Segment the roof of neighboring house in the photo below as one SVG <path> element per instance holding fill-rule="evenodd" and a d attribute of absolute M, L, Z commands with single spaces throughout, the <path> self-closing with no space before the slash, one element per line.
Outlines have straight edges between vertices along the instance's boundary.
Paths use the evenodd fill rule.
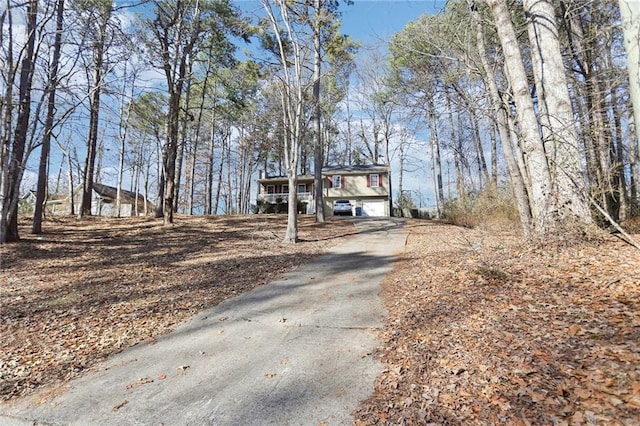
<path fill-rule="evenodd" d="M 117 188 L 97 183 L 94 183 L 93 186 L 94 191 L 101 197 L 115 200 L 117 197 Z M 131 191 L 121 189 L 121 199 L 125 201 L 133 202 L 137 196 L 139 201 L 144 202 L 144 198 L 142 194 L 137 194 Z"/>
<path fill-rule="evenodd" d="M 324 167 L 321 172 L 326 175 L 333 174 L 351 174 L 376 173 L 385 173 L 389 172 L 389 167 L 385 165 L 377 164 L 371 165 L 358 165 L 340 166 L 336 166 Z"/>
<path fill-rule="evenodd" d="M 36 197 L 36 191 L 32 190 L 29 190 L 28 192 L 19 197 L 19 199 L 24 200 L 30 199 L 34 200 Z"/>

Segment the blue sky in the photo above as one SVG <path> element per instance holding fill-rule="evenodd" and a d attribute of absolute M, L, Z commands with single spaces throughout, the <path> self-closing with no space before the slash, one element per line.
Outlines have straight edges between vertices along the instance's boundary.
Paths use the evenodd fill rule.
<path fill-rule="evenodd" d="M 364 44 L 373 44 L 382 40 L 388 41 L 391 35 L 402 30 L 408 22 L 416 19 L 421 15 L 425 13 L 435 14 L 444 8 L 446 0 L 354 0 L 352 5 L 347 5 L 341 0 L 340 7 L 342 14 L 342 31 Z M 247 12 L 257 12 L 262 15 L 262 5 L 260 0 L 234 0 L 236 5 Z"/>
<path fill-rule="evenodd" d="M 445 0 L 355 0 L 351 6 L 341 5 L 343 26 L 342 31 L 364 44 L 370 44 L 382 41 L 388 41 L 392 35 L 402 30 L 408 22 L 415 20 L 422 14 L 434 14 L 443 9 L 445 4 Z"/>

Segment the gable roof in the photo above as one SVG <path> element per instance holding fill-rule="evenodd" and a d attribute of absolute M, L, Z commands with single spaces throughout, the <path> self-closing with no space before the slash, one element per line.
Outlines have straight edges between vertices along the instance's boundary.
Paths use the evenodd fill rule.
<path fill-rule="evenodd" d="M 110 186 L 97 183 L 94 183 L 93 186 L 94 191 L 102 198 L 115 200 L 117 197 L 117 188 Z M 139 203 L 144 203 L 144 198 L 141 194 L 137 194 L 131 191 L 121 189 L 121 200 L 133 203 L 137 197 Z M 151 206 L 152 204 L 148 200 L 147 201 Z"/>
<path fill-rule="evenodd" d="M 322 172 L 323 175 L 343 174 L 359 174 L 382 173 L 389 173 L 389 167 L 381 164 L 374 164 L 372 165 L 349 165 L 331 166 L 323 167 Z M 287 176 L 273 176 L 271 177 L 265 177 L 258 179 L 258 182 L 263 184 L 270 183 L 288 183 L 288 179 Z M 313 175 L 298 175 L 297 177 L 298 181 L 312 181 L 315 179 Z"/>
<path fill-rule="evenodd" d="M 326 175 L 331 174 L 356 174 L 379 173 L 389 173 L 389 167 L 385 165 L 377 164 L 371 165 L 364 165 L 332 166 L 324 167 L 321 172 Z"/>
<path fill-rule="evenodd" d="M 258 179 L 259 184 L 260 183 L 288 183 L 288 177 L 286 176 L 273 176 L 271 177 L 266 177 Z M 314 176 L 310 175 L 298 175 L 297 178 L 299 182 L 302 181 L 312 181 L 314 180 Z"/>

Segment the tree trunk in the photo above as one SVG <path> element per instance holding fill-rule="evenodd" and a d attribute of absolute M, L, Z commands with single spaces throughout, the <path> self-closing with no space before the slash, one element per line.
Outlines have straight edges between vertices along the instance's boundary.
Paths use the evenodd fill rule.
<path fill-rule="evenodd" d="M 73 178 L 72 159 L 70 154 L 68 157 L 68 181 L 69 189 L 68 187 L 69 209 L 68 213 L 70 217 L 75 215 L 75 192 Z M 75 148 L 74 153 L 75 155 Z M 77 154 L 76 157 L 77 160 Z"/>
<path fill-rule="evenodd" d="M 636 140 L 640 140 L 640 2 L 633 0 L 619 0 L 620 10 L 624 35 L 624 41 L 627 54 L 627 60 L 630 88 L 630 95 L 632 100 L 634 121 L 635 125 L 635 134 Z"/>
<path fill-rule="evenodd" d="M 43 134 L 37 184 L 36 196 L 32 229 L 32 234 L 40 234 L 42 230 L 43 209 L 44 210 L 47 193 L 47 184 L 48 180 L 47 165 L 49 161 L 49 157 L 51 142 L 51 136 L 53 129 L 55 110 L 56 91 L 58 84 L 58 71 L 60 55 L 62 43 L 62 36 L 64 17 L 64 0 L 58 0 L 56 8 L 56 32 L 51 67 L 48 79 L 48 97 L 47 110 Z"/>
<path fill-rule="evenodd" d="M 315 221 L 321 223 L 325 222 L 323 195 L 322 168 L 324 165 L 324 153 L 321 129 L 321 115 L 320 92 L 321 68 L 321 21 L 320 17 L 321 11 L 321 0 L 314 0 L 315 17 L 314 28 L 314 35 L 313 39 L 314 43 L 314 70 L 313 81 L 314 131 L 315 142 L 314 147 L 314 183 L 315 205 Z"/>
<path fill-rule="evenodd" d="M 14 179 L 9 172 L 12 161 L 12 153 L 11 149 L 12 145 L 10 136 L 12 132 L 14 114 L 13 105 L 13 90 L 17 69 L 14 65 L 13 54 L 14 37 L 13 36 L 13 17 L 10 6 L 9 0 L 6 1 L 7 19 L 7 45 L 10 47 L 7 51 L 7 58 L 4 67 L 7 74 L 4 97 L 0 103 L 0 117 L 2 117 L 2 128 L 0 152 L 0 197 L 3 201 L 0 205 L 0 244 L 6 242 L 5 236 L 9 225 L 10 201 L 10 195 L 12 184 L 9 179 Z"/>
<path fill-rule="evenodd" d="M 207 161 L 207 177 L 205 193 L 205 211 L 207 215 L 214 214 L 213 207 L 213 193 L 214 171 L 215 140 L 215 102 L 214 102 L 212 114 L 210 136 L 209 153 Z"/>
<path fill-rule="evenodd" d="M 472 123 L 476 153 L 476 157 L 478 164 L 478 178 L 480 182 L 480 188 L 484 187 L 489 184 L 490 180 L 489 172 L 487 166 L 486 160 L 482 144 L 482 140 L 480 134 L 479 121 L 476 113 L 468 103 L 469 112 L 472 119 Z"/>
<path fill-rule="evenodd" d="M 435 191 L 436 205 L 439 218 L 442 217 L 444 201 L 444 189 L 442 173 L 442 166 L 440 144 L 438 133 L 437 117 L 435 113 L 435 105 L 431 96 L 427 95 L 427 104 L 429 119 L 430 145 L 432 153 L 435 183 L 436 185 Z"/>
<path fill-rule="evenodd" d="M 117 217 L 121 217 L 122 180 L 123 181 L 125 153 L 129 127 L 129 122 L 133 104 L 132 100 L 134 96 L 135 86 L 135 73 L 132 77 L 131 86 L 131 91 L 129 94 L 129 101 L 125 111 L 125 95 L 127 75 L 127 68 L 125 64 L 122 89 L 121 93 L 120 110 L 119 141 L 120 140 L 117 182 L 116 191 L 116 202 L 114 215 Z M 134 192 L 136 195 L 134 205 L 134 209 L 131 213 L 132 216 L 137 214 L 137 198 L 138 190 L 137 186 Z"/>
<path fill-rule="evenodd" d="M 548 138 L 545 142 L 546 152 L 550 160 L 549 166 L 553 192 L 552 205 L 553 213 L 563 222 L 590 225 L 592 221 L 589 204 L 585 195 L 586 187 L 582 174 L 578 139 L 574 121 L 573 111 L 560 47 L 553 3 L 548 0 L 524 0 L 525 9 L 529 15 L 528 31 L 532 47 L 533 68 L 540 105 L 545 105 L 541 110 L 541 121 L 548 129 Z"/>
<path fill-rule="evenodd" d="M 188 72 L 186 80 L 186 84 L 184 106 L 182 113 L 182 117 L 180 129 L 180 141 L 177 150 L 178 148 L 176 163 L 174 206 L 174 211 L 178 212 L 180 204 L 180 194 L 182 174 L 182 170 L 184 162 L 184 154 L 187 142 L 189 131 L 189 123 L 192 119 L 191 113 L 189 111 L 191 100 L 192 74 L 192 62 L 189 58 L 187 69 L 188 67 Z"/>
<path fill-rule="evenodd" d="M 178 122 L 180 103 L 180 99 L 176 92 L 172 92 L 169 97 L 168 124 L 168 129 L 163 150 L 163 173 L 165 181 L 164 189 L 163 214 L 164 225 L 168 225 L 173 223 L 175 187 L 176 165 L 178 134 Z"/>
<path fill-rule="evenodd" d="M 232 178 L 232 167 L 231 144 L 230 140 L 226 147 L 227 149 L 226 157 L 227 163 L 227 182 L 228 194 L 226 208 L 226 214 L 233 214 L 233 201 Z M 231 134 L 231 128 L 229 130 L 229 134 Z M 231 126 L 229 122 L 229 128 Z"/>
<path fill-rule="evenodd" d="M 164 215 L 164 202 L 165 186 L 164 163 L 164 142 L 161 141 L 159 134 L 156 134 L 156 150 L 158 182 L 155 208 L 154 215 L 155 218 L 162 218 Z M 165 131 L 168 131 L 168 128 L 165 124 Z"/>
<path fill-rule="evenodd" d="M 26 34 L 26 44 L 21 65 L 19 89 L 19 100 L 15 131 L 11 149 L 10 160 L 8 164 L 7 176 L 6 194 L 3 200 L 0 222 L 0 243 L 15 242 L 19 241 L 18 224 L 17 218 L 18 214 L 18 202 L 20 194 L 20 186 L 24 171 L 25 149 L 29 124 L 31 107 L 31 96 L 35 55 L 35 47 L 38 1 L 30 0 L 26 9 L 27 24 L 25 28 Z"/>
<path fill-rule="evenodd" d="M 640 196 L 640 146 L 638 138 L 630 138 L 630 147 L 629 151 L 630 163 L 630 172 L 629 176 L 630 180 L 629 184 L 630 190 L 630 216 L 636 216 L 640 215 L 639 194 Z M 631 134 L 634 134 L 634 119 L 631 117 L 629 125 L 629 130 Z"/>
<path fill-rule="evenodd" d="M 505 58 L 507 77 L 512 89 L 517 111 L 519 128 L 519 135 L 522 139 L 522 144 L 527 162 L 528 179 L 531 190 L 529 201 L 532 214 L 532 223 L 535 233 L 544 234 L 548 231 L 555 228 L 555 218 L 549 214 L 549 207 L 551 188 L 551 180 L 543 143 L 538 132 L 539 128 L 532 99 L 530 95 L 527 76 L 514 27 L 511 21 L 511 15 L 506 0 L 486 0 L 493 12 L 496 29 Z"/>
<path fill-rule="evenodd" d="M 288 210 L 287 227 L 284 239 L 285 242 L 296 243 L 298 239 L 297 208 L 297 175 L 296 170 L 288 170 L 288 177 L 289 190 L 288 199 Z"/>
<path fill-rule="evenodd" d="M 452 95 L 448 85 L 445 88 L 445 93 L 447 104 L 447 115 L 449 122 L 449 134 L 451 146 L 453 152 L 454 164 L 456 176 L 456 198 L 464 204 L 467 199 L 467 194 L 464 175 L 460 145 L 460 136 L 456 134 L 456 129 L 453 110 L 453 106 L 451 100 Z"/>
<path fill-rule="evenodd" d="M 402 137 L 399 146 L 399 167 L 398 192 L 398 196 L 399 204 L 398 202 L 399 213 L 399 217 L 405 217 L 404 212 L 406 205 L 406 197 L 403 192 L 404 165 L 405 158 L 404 145 L 404 137 Z M 391 205 L 390 216 L 393 216 L 393 209 Z"/>
<path fill-rule="evenodd" d="M 498 169 L 497 146 L 497 139 L 496 135 L 497 127 L 496 123 L 492 123 L 490 134 L 491 142 L 491 185 L 496 189 L 498 185 Z"/>
<path fill-rule="evenodd" d="M 222 187 L 223 174 L 224 170 L 224 164 L 226 155 L 226 151 L 225 144 L 230 142 L 228 141 L 229 135 L 225 133 L 221 139 L 220 162 L 218 170 L 218 179 L 217 184 L 215 201 L 214 210 L 213 214 L 217 215 L 218 213 L 220 199 Z"/>

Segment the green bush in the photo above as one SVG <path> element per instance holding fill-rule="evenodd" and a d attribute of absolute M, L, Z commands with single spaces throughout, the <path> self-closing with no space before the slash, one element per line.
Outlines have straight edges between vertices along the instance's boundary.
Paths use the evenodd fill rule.
<path fill-rule="evenodd" d="M 22 199 L 18 201 L 18 213 L 21 214 L 30 214 L 34 212 L 34 207 L 35 207 L 33 203 L 23 199 Z"/>
<path fill-rule="evenodd" d="M 278 198 L 276 204 L 272 204 L 267 202 L 263 200 L 258 200 L 258 203 L 255 207 L 254 212 L 264 214 L 272 214 L 277 213 L 286 214 L 288 211 L 288 203 L 280 198 Z M 306 213 L 307 209 L 307 205 L 305 202 L 297 201 L 297 211 L 299 212 Z"/>

